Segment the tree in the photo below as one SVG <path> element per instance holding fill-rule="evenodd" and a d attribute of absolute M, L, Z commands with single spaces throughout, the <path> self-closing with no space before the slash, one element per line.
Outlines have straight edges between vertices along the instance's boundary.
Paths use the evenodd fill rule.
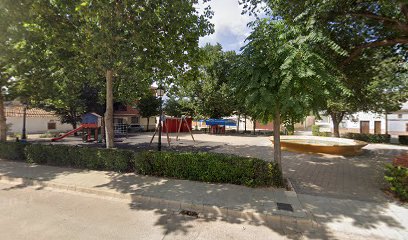
<path fill-rule="evenodd" d="M 333 131 L 335 136 L 339 136 L 339 125 L 345 115 L 360 111 L 379 111 L 383 113 L 388 111 L 379 110 L 384 106 L 393 106 L 393 109 L 398 108 L 407 99 L 397 92 L 402 89 L 403 80 L 398 77 L 401 62 L 407 60 L 408 28 L 408 2 L 401 0 L 364 0 L 360 1 L 350 0 L 307 1 L 301 0 L 279 1 L 265 0 L 244 0 L 245 10 L 255 14 L 260 2 L 266 3 L 266 11 L 272 14 L 274 18 L 283 18 L 290 25 L 299 25 L 312 18 L 315 23 L 314 27 L 349 53 L 345 55 L 335 55 L 331 56 L 341 71 L 344 77 L 339 86 L 329 89 L 331 93 L 324 109 L 327 114 L 331 116 L 334 126 Z M 387 70 L 394 80 L 389 82 L 390 78 L 378 78 L 386 68 L 395 70 L 392 74 Z M 386 84 L 388 88 L 384 90 L 380 88 L 375 89 L 371 86 L 382 86 Z M 387 103 L 378 99 L 390 99 Z"/>
<path fill-rule="evenodd" d="M 337 39 L 337 43 L 351 53 L 342 59 L 341 63 L 345 65 L 351 62 L 358 57 L 365 49 L 393 46 L 400 44 L 408 44 L 408 2 L 404 0 L 363 0 L 359 1 L 351 0 L 330 0 L 326 1 L 302 0 L 243 0 L 245 11 L 253 12 L 262 1 L 269 7 L 268 11 L 277 17 L 283 17 L 289 24 L 296 23 L 299 19 L 303 20 L 313 16 L 317 22 L 317 27 L 324 29 L 332 34 L 332 37 Z"/>
<path fill-rule="evenodd" d="M 184 98 L 180 98 L 172 96 L 170 98 L 166 100 L 164 108 L 164 111 L 167 115 L 175 117 L 189 116 L 193 116 L 195 115 L 194 110 L 192 104 L 188 99 Z"/>
<path fill-rule="evenodd" d="M 197 66 L 199 70 L 195 76 L 187 76 L 189 77 L 176 93 L 179 100 L 184 98 L 188 99 L 197 116 L 207 118 L 219 118 L 231 115 L 234 111 L 234 95 L 230 87 L 229 83 L 232 73 L 231 69 L 236 57 L 235 52 L 223 52 L 220 44 L 214 45 L 207 44 L 201 49 L 200 54 L 201 59 Z"/>
<path fill-rule="evenodd" d="M 142 117 L 146 117 L 147 119 L 147 129 L 145 130 L 149 131 L 150 117 L 159 115 L 160 114 L 159 112 L 160 100 L 155 97 L 155 96 L 148 95 L 143 97 L 142 97 L 137 104 L 137 107 Z"/>
<path fill-rule="evenodd" d="M 4 0 L 0 2 L 0 142 L 7 140 L 7 129 L 5 113 L 4 102 L 7 94 L 9 94 L 9 88 L 18 80 L 13 78 L 12 72 L 14 67 L 13 66 L 15 55 L 11 49 L 13 49 L 15 43 L 23 36 L 20 34 L 21 22 L 27 17 L 24 13 L 27 9 L 28 3 L 17 1 L 8 1 Z"/>
<path fill-rule="evenodd" d="M 69 1 L 44 1 L 32 0 L 30 10 L 24 13 L 31 18 L 23 24 L 26 32 L 36 36 L 22 40 L 27 56 L 33 56 L 37 55 L 42 59 L 52 61 L 31 61 L 26 72 L 30 72 L 32 79 L 39 80 L 42 75 L 50 78 L 50 72 L 58 71 L 63 67 L 58 64 L 65 66 L 66 74 L 85 76 L 91 84 L 99 85 L 103 76 L 105 78 L 106 100 L 105 122 L 106 142 L 107 149 L 113 147 L 113 93 L 116 89 L 115 100 L 117 101 L 129 99 L 128 95 L 137 90 L 136 96 L 141 94 L 152 83 L 153 79 L 174 79 L 177 74 L 185 71 L 194 62 L 198 48 L 198 38 L 212 32 L 212 25 L 207 21 L 212 12 L 207 8 L 201 16 L 194 7 L 198 0 L 185 1 L 181 0 L 171 1 L 144 1 L 136 3 L 129 1 L 116 0 L 96 1 L 81 0 Z M 63 62 L 68 58 L 73 64 L 69 67 L 64 65 Z M 20 71 L 20 76 L 24 76 L 24 71 Z M 60 53 L 69 52 L 68 56 Z M 49 66 L 42 65 L 49 62 Z M 72 81 L 74 77 L 67 77 Z"/>
<path fill-rule="evenodd" d="M 311 26 L 314 22 L 310 22 L 304 27 L 289 26 L 283 21 L 277 21 L 264 19 L 256 22 L 252 33 L 248 38 L 249 42 L 243 49 L 242 57 L 238 69 L 241 69 L 240 76 L 236 83 L 238 93 L 246 97 L 246 105 L 259 116 L 260 120 L 267 122 L 273 119 L 274 125 L 274 159 L 282 171 L 280 140 L 280 124 L 291 116 L 295 116 L 318 109 L 327 94 L 326 89 L 337 82 L 341 76 L 333 66 L 331 60 L 324 57 L 322 48 L 329 48 L 337 54 L 345 54 L 340 47 L 325 37 L 322 33 L 313 31 Z"/>

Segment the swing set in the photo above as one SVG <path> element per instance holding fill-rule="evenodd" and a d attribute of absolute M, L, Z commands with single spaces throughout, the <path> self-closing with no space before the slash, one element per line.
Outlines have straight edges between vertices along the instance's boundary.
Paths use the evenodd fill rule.
<path fill-rule="evenodd" d="M 170 144 L 171 140 L 169 136 L 169 131 L 170 125 L 168 120 L 176 120 L 178 125 L 178 127 L 176 133 L 176 141 L 179 141 L 179 133 L 181 132 L 183 123 L 185 123 L 185 125 L 189 132 L 192 138 L 193 142 L 195 142 L 195 140 L 192 132 L 189 126 L 189 124 L 185 116 L 180 117 L 182 118 L 170 118 L 162 117 L 162 122 L 164 123 L 160 123 L 156 126 L 155 131 L 150 142 L 150 146 L 151 145 L 154 139 L 156 134 L 159 130 L 160 126 L 159 124 L 162 124 L 163 130 L 162 130 L 163 132 L 165 128 L 167 139 L 168 145 L 170 148 Z"/>

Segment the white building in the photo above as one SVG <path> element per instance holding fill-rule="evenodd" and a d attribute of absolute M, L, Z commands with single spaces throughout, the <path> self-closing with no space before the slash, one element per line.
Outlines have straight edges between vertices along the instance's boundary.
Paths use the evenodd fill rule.
<path fill-rule="evenodd" d="M 64 132 L 72 130 L 72 125 L 68 124 L 62 124 L 58 116 L 57 116 L 51 112 L 48 112 L 44 110 L 35 108 L 28 108 L 26 112 L 26 134 L 33 134 L 51 132 Z M 23 124 L 24 106 L 17 102 L 9 102 L 5 104 L 5 109 L 6 123 L 8 127 L 8 134 L 17 133 L 22 133 Z"/>
<path fill-rule="evenodd" d="M 388 130 L 389 134 L 394 135 L 408 135 L 408 102 L 405 102 L 400 110 L 387 115 L 388 125 Z"/>
<path fill-rule="evenodd" d="M 408 102 L 403 104 L 401 110 L 386 115 L 370 112 L 360 112 L 350 115 L 345 116 L 343 120 L 339 126 L 340 133 L 344 133 L 348 132 L 359 133 L 384 134 L 387 132 L 392 135 L 408 135 Z M 323 116 L 321 120 L 317 120 L 316 125 L 321 125 L 321 131 L 333 131 L 333 124 L 331 118 L 328 116 Z"/>

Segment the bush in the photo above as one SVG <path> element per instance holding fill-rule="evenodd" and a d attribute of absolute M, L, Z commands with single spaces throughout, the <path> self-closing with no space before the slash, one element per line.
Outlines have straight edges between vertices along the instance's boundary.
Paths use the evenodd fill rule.
<path fill-rule="evenodd" d="M 120 172 L 129 172 L 133 171 L 132 162 L 132 158 L 134 158 L 134 152 L 125 150 L 108 149 L 86 148 L 73 146 L 59 145 L 49 145 L 33 144 L 26 147 L 26 153 L 27 161 L 32 163 L 45 164 L 57 166 L 64 166 L 76 168 L 83 168 L 95 170 L 108 170 Z"/>
<path fill-rule="evenodd" d="M 137 156 L 134 163 L 136 172 L 141 174 L 175 178 L 218 183 L 229 183 L 250 186 L 283 186 L 282 178 L 276 164 L 267 162 L 259 159 L 212 153 L 200 152 L 196 153 L 150 152 L 143 152 Z"/>
<path fill-rule="evenodd" d="M 406 136 L 403 135 L 400 135 L 399 138 L 399 143 L 404 145 L 408 145 L 408 136 L 404 135 Z"/>
<path fill-rule="evenodd" d="M 319 132 L 317 136 L 327 137 L 331 137 L 332 135 L 332 133 L 330 132 Z"/>
<path fill-rule="evenodd" d="M 318 125 L 312 125 L 312 135 L 314 136 L 318 136 L 320 131 L 320 126 Z"/>
<path fill-rule="evenodd" d="M 59 166 L 97 170 L 105 170 L 121 172 L 129 172 L 134 171 L 141 174 L 208 182 L 221 183 L 229 183 L 249 186 L 253 187 L 258 186 L 283 186 L 282 177 L 276 164 L 267 162 L 259 159 L 242 157 L 231 155 L 201 152 L 187 152 L 183 153 L 171 152 L 147 152 L 137 153 L 128 150 L 106 149 L 91 148 L 63 145 L 53 145 L 10 143 L 0 143 L 0 157 L 12 160 L 26 160 L 31 163 L 44 164 Z"/>
<path fill-rule="evenodd" d="M 24 161 L 25 159 L 25 157 L 24 150 L 27 145 L 28 144 L 16 142 L 0 142 L 0 158 L 4 159 L 13 160 L 19 160 Z"/>
<path fill-rule="evenodd" d="M 354 133 L 347 133 L 342 136 L 346 138 L 353 139 L 363 141 L 371 143 L 389 143 L 391 138 L 389 134 L 372 134 Z"/>
<path fill-rule="evenodd" d="M 385 180 L 389 183 L 391 187 L 390 188 L 401 200 L 406 201 L 408 200 L 408 168 L 392 165 L 390 164 L 386 166 Z"/>

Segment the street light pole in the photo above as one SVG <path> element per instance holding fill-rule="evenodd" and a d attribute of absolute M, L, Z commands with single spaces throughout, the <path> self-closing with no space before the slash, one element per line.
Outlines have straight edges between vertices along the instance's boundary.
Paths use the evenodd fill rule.
<path fill-rule="evenodd" d="M 160 105 L 159 106 L 159 133 L 158 138 L 159 136 L 158 143 L 158 151 L 161 151 L 162 139 L 161 140 L 162 134 L 162 123 L 163 119 L 162 118 L 163 113 L 162 108 L 162 98 L 164 94 L 164 89 L 160 86 L 156 89 L 156 93 L 158 97 L 159 96 Z"/>
<path fill-rule="evenodd" d="M 161 151 L 161 145 L 162 141 L 161 143 L 162 133 L 162 96 L 160 96 L 159 101 L 160 99 L 159 112 L 159 132 L 158 147 L 158 151 Z"/>
<path fill-rule="evenodd" d="M 27 108 L 27 104 L 24 104 L 23 113 L 23 120 L 22 135 L 22 141 L 26 141 L 27 138 L 26 133 L 26 116 Z"/>

